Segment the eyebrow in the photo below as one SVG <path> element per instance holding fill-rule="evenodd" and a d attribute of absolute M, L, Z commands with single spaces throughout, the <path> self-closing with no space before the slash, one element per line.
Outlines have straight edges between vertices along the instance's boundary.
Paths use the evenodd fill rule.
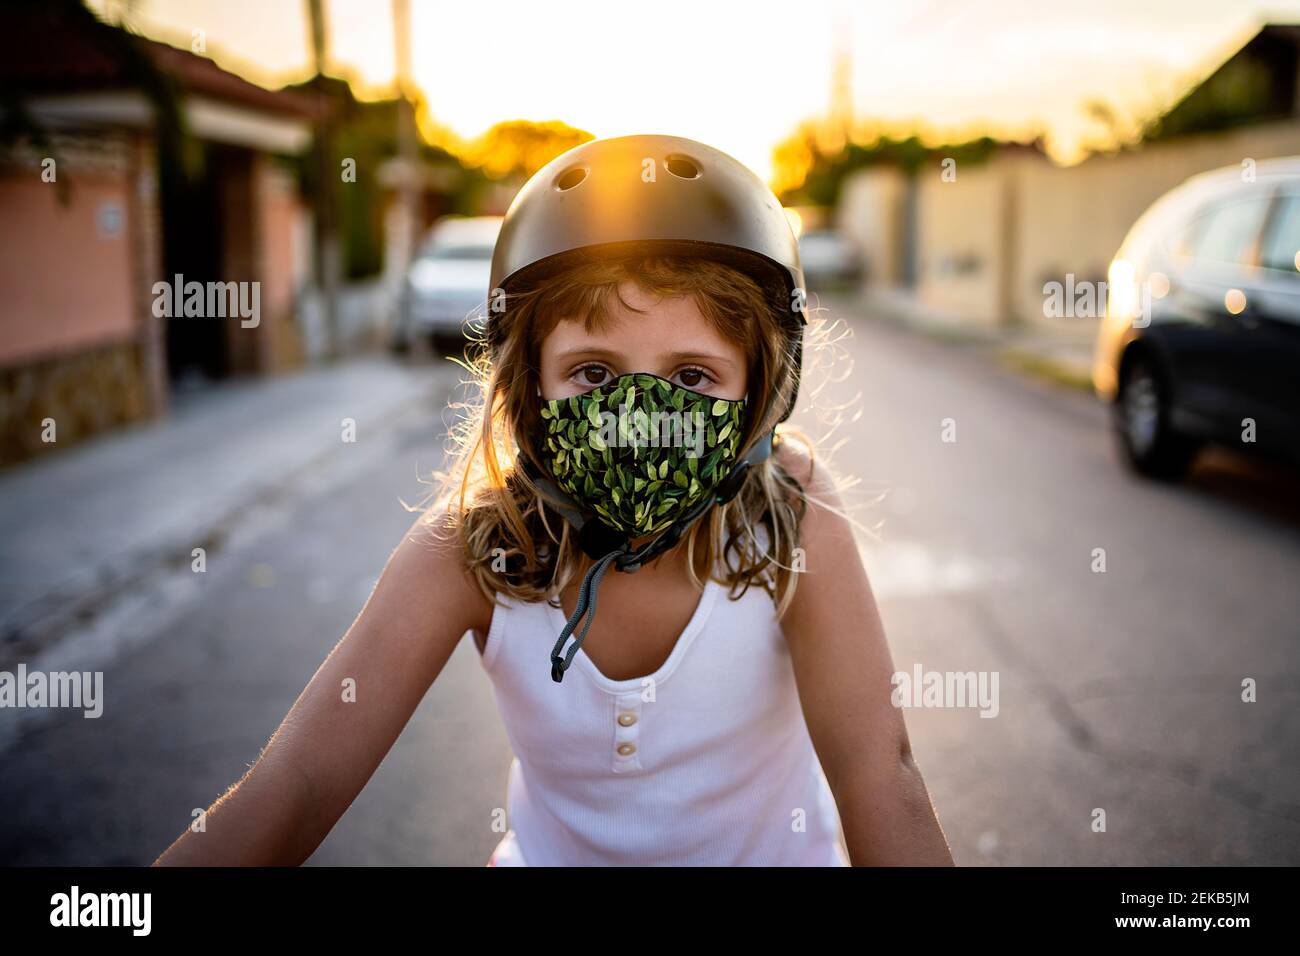
<path fill-rule="evenodd" d="M 665 354 L 662 358 L 677 362 L 687 362 L 691 361 L 708 362 L 718 365 L 734 367 L 736 363 L 731 359 L 724 356 L 706 352 L 678 351 Z M 556 357 L 561 360 L 582 356 L 613 358 L 621 358 L 620 354 L 606 349 L 587 347 L 576 347 L 559 352 Z"/>

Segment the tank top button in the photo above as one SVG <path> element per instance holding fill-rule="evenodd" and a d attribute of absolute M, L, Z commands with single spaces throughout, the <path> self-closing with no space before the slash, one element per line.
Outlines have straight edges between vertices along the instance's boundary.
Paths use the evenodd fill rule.
<path fill-rule="evenodd" d="M 625 757 L 635 753 L 636 749 L 635 745 L 631 743 L 624 743 L 618 746 L 617 751 L 620 755 Z"/>
<path fill-rule="evenodd" d="M 624 727 L 629 727 L 637 722 L 637 715 L 631 712 L 624 712 L 619 714 L 617 719 L 619 724 Z"/>

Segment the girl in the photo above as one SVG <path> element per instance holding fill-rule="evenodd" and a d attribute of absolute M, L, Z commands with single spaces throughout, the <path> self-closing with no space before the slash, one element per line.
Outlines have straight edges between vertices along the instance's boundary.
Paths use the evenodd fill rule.
<path fill-rule="evenodd" d="M 249 773 L 208 811 L 205 833 L 186 832 L 158 859 L 159 864 L 300 863 L 310 855 L 360 791 L 465 633 L 472 633 L 513 748 L 507 803 L 509 827 L 488 865 L 781 865 L 952 864 L 950 853 L 911 753 L 901 712 L 891 704 L 893 667 L 865 572 L 834 484 L 808 442 L 782 426 L 796 400 L 806 313 L 796 243 L 779 203 L 765 185 L 735 160 L 698 142 L 666 136 L 631 136 L 585 143 L 556 159 L 528 181 L 506 215 L 495 253 L 482 350 L 471 368 L 483 385 L 483 402 L 454 433 L 463 446 L 437 499 L 398 546 L 359 617 L 317 672 Z M 338 687 L 348 678 L 386 691 L 342 702 Z"/>

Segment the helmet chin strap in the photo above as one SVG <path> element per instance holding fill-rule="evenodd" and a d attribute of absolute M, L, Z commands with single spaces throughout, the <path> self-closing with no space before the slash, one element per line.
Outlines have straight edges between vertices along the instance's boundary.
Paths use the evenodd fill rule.
<path fill-rule="evenodd" d="M 695 505 L 652 540 L 635 549 L 631 547 L 629 533 L 613 528 L 583 509 L 579 503 L 561 490 L 550 479 L 537 475 L 529 468 L 529 473 L 548 501 L 575 529 L 581 549 L 597 562 L 587 571 L 580 587 L 577 605 L 561 633 L 551 655 L 553 681 L 560 682 L 585 638 L 595 614 L 597 587 L 612 563 L 617 571 L 632 573 L 675 545 L 686 530 L 712 506 L 732 500 L 739 491 L 750 469 L 771 456 L 775 430 L 768 432 L 740 458 L 717 489 Z M 570 636 L 574 636 L 574 642 L 565 654 L 560 653 Z M 580 632 L 574 635 L 574 631 L 585 615 L 586 619 Z"/>

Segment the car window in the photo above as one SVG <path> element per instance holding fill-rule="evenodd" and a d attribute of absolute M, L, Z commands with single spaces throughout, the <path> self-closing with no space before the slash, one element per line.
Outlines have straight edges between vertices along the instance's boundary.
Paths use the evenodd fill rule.
<path fill-rule="evenodd" d="M 1300 270 L 1300 194 L 1287 194 L 1280 198 L 1262 245 L 1261 262 L 1267 268 L 1285 271 L 1293 274 Z"/>
<path fill-rule="evenodd" d="M 426 252 L 427 257 L 443 260 L 462 260 L 491 259 L 494 251 L 494 246 L 474 246 L 453 245 L 449 246 L 434 246 Z"/>
<path fill-rule="evenodd" d="M 840 245 L 839 237 L 833 234 L 821 233 L 809 233 L 799 238 L 800 247 L 807 249 L 815 249 L 829 251 L 833 250 Z"/>
<path fill-rule="evenodd" d="M 1200 230 L 1206 223 L 1209 217 L 1201 216 L 1182 223 L 1166 236 L 1161 245 L 1163 252 L 1183 257 L 1191 257 L 1194 242 L 1199 235 Z"/>
<path fill-rule="evenodd" d="M 1196 259 L 1243 264 L 1251 262 L 1255 244 L 1269 204 L 1269 196 L 1261 195 L 1242 199 L 1228 200 L 1212 206 L 1191 224 L 1191 230 L 1187 235 L 1191 255 Z"/>

